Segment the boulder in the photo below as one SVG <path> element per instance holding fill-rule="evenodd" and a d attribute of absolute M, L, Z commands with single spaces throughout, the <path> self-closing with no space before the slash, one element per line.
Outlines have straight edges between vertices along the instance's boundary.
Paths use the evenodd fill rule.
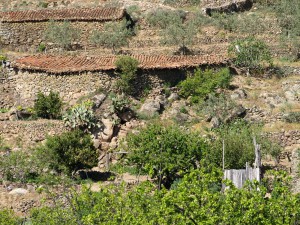
<path fill-rule="evenodd" d="M 96 108 L 100 107 L 100 106 L 104 101 L 106 99 L 106 95 L 102 93 L 103 94 L 96 95 L 94 96 L 92 100 L 93 100 L 94 104 L 95 109 Z"/>
<path fill-rule="evenodd" d="M 135 117 L 135 115 L 134 111 L 130 110 L 132 109 L 128 109 L 123 112 L 119 113 L 119 118 L 120 116 L 121 121 L 126 122 L 128 122 Z"/>
<path fill-rule="evenodd" d="M 8 193 L 11 195 L 24 195 L 28 193 L 29 192 L 25 189 L 21 188 L 17 188 L 15 189 L 14 189 Z"/>
<path fill-rule="evenodd" d="M 155 114 L 159 113 L 161 109 L 161 105 L 160 105 L 159 101 L 152 99 L 147 99 L 139 111 L 139 112 L 148 116 L 155 116 Z"/>
<path fill-rule="evenodd" d="M 111 140 L 112 137 L 114 132 L 114 125 L 113 121 L 112 121 L 109 119 L 102 119 L 103 126 L 103 130 L 101 134 L 101 137 L 102 141 L 106 141 L 106 142 Z"/>
<path fill-rule="evenodd" d="M 176 93 L 170 93 L 172 94 L 168 97 L 168 101 L 172 102 L 175 101 L 179 99 L 179 95 Z"/>

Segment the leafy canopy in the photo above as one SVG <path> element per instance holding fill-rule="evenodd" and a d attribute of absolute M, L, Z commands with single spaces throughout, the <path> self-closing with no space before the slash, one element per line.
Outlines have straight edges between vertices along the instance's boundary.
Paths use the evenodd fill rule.
<path fill-rule="evenodd" d="M 80 169 L 91 168 L 97 164 L 97 151 L 93 145 L 90 135 L 86 134 L 80 130 L 72 130 L 74 131 L 67 132 L 60 135 L 47 138 L 45 144 L 38 149 L 39 160 L 44 163 L 47 168 L 53 169 L 59 172 L 63 172 L 70 175 Z"/>
<path fill-rule="evenodd" d="M 130 134 L 126 140 L 126 148 L 130 153 L 128 157 L 130 164 L 136 166 L 138 170 L 144 171 L 155 178 L 165 178 L 165 182 L 167 186 L 179 175 L 182 175 L 186 173 L 192 168 L 196 167 L 197 162 L 201 160 L 204 150 L 205 152 L 206 147 L 203 141 L 198 134 L 184 130 L 176 126 L 164 126 L 160 124 L 152 124 L 143 129 L 137 134 Z"/>
<path fill-rule="evenodd" d="M 103 31 L 99 31 L 97 30 L 93 31 L 92 35 L 90 39 L 91 43 L 92 43 L 98 46 L 103 46 L 107 48 L 111 48 L 114 54 L 115 52 L 116 54 L 116 49 L 117 49 L 124 46 L 128 44 L 128 38 L 134 34 L 133 30 L 129 28 L 127 28 L 127 23 L 125 19 L 122 23 L 109 22 L 104 25 L 104 29 Z"/>
<path fill-rule="evenodd" d="M 230 69 L 224 68 L 219 71 L 209 70 L 201 71 L 203 70 L 197 69 L 194 73 L 194 74 L 190 76 L 185 80 L 179 83 L 180 92 L 178 93 L 182 96 L 186 98 L 190 97 L 192 103 L 198 103 L 204 101 L 208 94 L 212 93 L 218 88 L 227 88 L 229 85 L 231 80 L 231 76 L 229 70 Z"/>
<path fill-rule="evenodd" d="M 79 39 L 80 35 L 80 31 L 72 26 L 69 21 L 65 21 L 61 24 L 57 22 L 53 21 L 52 20 L 48 27 L 45 34 L 45 39 L 56 44 L 60 47 L 67 50 L 71 49 L 72 45 L 72 43 Z"/>
<path fill-rule="evenodd" d="M 133 94 L 135 91 L 134 87 L 134 83 L 136 79 L 139 61 L 129 56 L 121 56 L 116 60 L 115 64 L 117 68 L 117 72 L 116 73 L 120 78 L 117 82 L 117 87 L 120 91 L 125 93 L 128 94 Z"/>
<path fill-rule="evenodd" d="M 264 62 L 265 63 L 272 64 L 272 59 L 271 54 L 268 47 L 263 41 L 256 39 L 253 37 L 249 37 L 244 39 L 239 39 L 231 43 L 228 49 L 228 52 L 231 57 L 233 57 L 233 62 L 236 66 L 243 67 L 247 67 L 251 69 L 258 69 L 262 67 Z"/>
<path fill-rule="evenodd" d="M 60 98 L 58 93 L 50 91 L 49 95 L 43 94 L 45 93 L 39 92 L 37 95 L 37 99 L 35 100 L 34 109 L 34 110 L 38 117 L 49 119 L 56 119 L 60 118 L 61 114 L 62 106 L 63 104 L 61 99 Z"/>

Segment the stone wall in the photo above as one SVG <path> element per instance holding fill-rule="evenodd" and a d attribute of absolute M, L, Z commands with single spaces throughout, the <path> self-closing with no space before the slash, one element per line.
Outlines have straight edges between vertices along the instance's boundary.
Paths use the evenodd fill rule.
<path fill-rule="evenodd" d="M 8 71 L 7 71 L 4 69 L 0 70 L 0 108 L 5 109 L 12 107 L 14 103 L 14 94 L 15 80 L 11 77 L 8 76 Z"/>
<path fill-rule="evenodd" d="M 97 91 L 100 92 L 102 91 L 109 92 L 114 90 L 116 81 L 118 78 L 113 71 L 99 72 L 91 72 L 68 74 L 56 75 L 38 72 L 20 71 L 13 71 L 9 73 L 8 79 L 10 80 L 10 99 L 9 104 L 18 106 L 19 105 L 26 107 L 33 106 L 34 101 L 38 92 L 40 91 L 47 94 L 51 91 L 58 92 L 65 103 L 71 105 L 75 104 L 78 99 L 93 93 Z M 142 93 L 145 89 L 162 87 L 165 84 L 175 85 L 186 77 L 186 71 L 177 69 L 173 70 L 153 70 L 143 71 L 141 69 L 138 73 L 135 88 L 137 96 Z"/>
<path fill-rule="evenodd" d="M 16 147 L 21 147 L 26 148 L 33 147 L 37 143 L 45 140 L 47 135 L 53 136 L 52 135 L 60 134 L 67 131 L 67 129 L 62 121 L 50 120 L 38 120 L 36 121 L 0 121 L 0 132 L 1 136 L 9 146 Z"/>
<path fill-rule="evenodd" d="M 0 25 L 0 36 L 1 44 L 5 47 L 11 50 L 18 50 L 23 51 L 36 52 L 38 47 L 40 43 L 47 43 L 45 39 L 45 32 L 49 26 L 51 22 L 33 22 L 11 23 L 5 23 L 1 22 Z M 84 48 L 92 46 L 90 42 L 90 37 L 94 29 L 95 30 L 103 30 L 104 22 L 71 22 L 72 26 L 80 31 L 80 39 L 78 43 L 75 43 L 77 48 Z M 64 22 L 57 22 L 58 24 L 62 24 Z M 47 45 L 48 49 L 52 46 Z"/>
<path fill-rule="evenodd" d="M 272 139 L 276 140 L 279 144 L 280 142 L 282 147 L 287 147 L 295 145 L 300 145 L 300 130 L 291 130 L 289 131 L 274 132 L 270 132 L 266 135 L 268 136 Z"/>

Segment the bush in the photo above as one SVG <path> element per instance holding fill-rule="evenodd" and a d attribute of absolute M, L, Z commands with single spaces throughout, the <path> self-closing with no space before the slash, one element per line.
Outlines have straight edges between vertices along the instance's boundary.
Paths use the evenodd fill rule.
<path fill-rule="evenodd" d="M 115 64 L 117 68 L 116 74 L 121 77 L 120 78 L 117 82 L 117 87 L 120 91 L 125 93 L 128 94 L 132 94 L 135 92 L 134 87 L 134 83 L 136 79 L 136 73 L 138 69 L 138 66 L 139 62 L 135 59 L 129 56 L 121 56 L 116 60 Z"/>
<path fill-rule="evenodd" d="M 179 83 L 180 92 L 178 93 L 182 96 L 186 98 L 191 97 L 191 102 L 194 103 L 198 103 L 203 102 L 203 101 L 208 95 L 208 94 L 212 93 L 218 88 L 227 88 L 229 85 L 231 80 L 231 76 L 229 71 L 230 70 L 226 68 L 219 71 L 208 70 L 202 71 L 198 68 L 194 73 L 194 75 L 190 76 L 185 80 Z"/>
<path fill-rule="evenodd" d="M 46 45 L 44 43 L 40 43 L 37 50 L 39 52 L 45 52 L 46 48 Z"/>
<path fill-rule="evenodd" d="M 57 22 L 51 21 L 45 33 L 45 39 L 56 44 L 60 47 L 67 50 L 70 50 L 72 46 L 72 43 L 79 39 L 80 35 L 80 31 L 77 29 L 72 27 L 72 26 L 69 21 L 64 21 L 61 25 Z"/>
<path fill-rule="evenodd" d="M 63 119 L 66 125 L 72 128 L 73 129 L 78 128 L 82 130 L 85 130 L 93 128 L 98 126 L 96 117 L 94 115 L 92 108 L 93 105 L 91 101 L 86 101 L 79 104 L 78 104 L 69 109 L 65 115 L 63 115 Z"/>
<path fill-rule="evenodd" d="M 180 10 L 175 11 L 171 10 L 159 9 L 157 10 L 147 14 L 146 19 L 147 23 L 151 26 L 157 27 L 161 29 L 165 29 L 169 26 L 173 24 L 181 23 L 185 20 L 186 16 L 186 14 L 185 12 Z"/>
<path fill-rule="evenodd" d="M 247 37 L 249 38 L 241 39 L 237 40 L 231 43 L 228 49 L 228 52 L 231 57 L 233 57 L 233 62 L 236 66 L 241 67 L 247 67 L 251 69 L 261 69 L 263 65 L 263 63 L 267 63 L 271 65 L 272 65 L 272 61 L 271 54 L 268 47 L 267 46 L 263 41 L 255 39 L 254 37 Z"/>
<path fill-rule="evenodd" d="M 159 180 L 163 178 L 166 187 L 170 187 L 170 184 L 174 181 L 177 176 L 181 176 L 188 172 L 191 168 L 195 168 L 197 163 L 201 160 L 203 153 L 206 149 L 206 146 L 197 133 L 188 132 L 176 126 L 164 126 L 160 124 L 153 124 L 141 130 L 138 134 L 131 134 L 126 139 L 126 150 L 129 151 L 128 159 L 130 164 L 136 166 L 138 170 L 144 171 L 153 177 Z"/>
<path fill-rule="evenodd" d="M 4 154 L 0 156 L 0 177 L 4 180 L 10 181 L 13 182 L 18 182 L 25 183 L 37 177 L 37 168 L 36 161 L 33 161 L 29 154 L 26 153 L 21 151 L 14 151 L 12 152 L 7 152 Z"/>
<path fill-rule="evenodd" d="M 277 159 L 282 149 L 276 142 L 270 140 L 266 137 L 263 137 L 261 133 L 261 128 L 258 126 L 252 125 L 242 120 L 238 120 L 230 124 L 221 126 L 221 127 L 215 130 L 216 136 L 217 138 L 212 142 L 212 146 L 208 155 L 208 163 L 214 163 L 220 168 L 222 164 L 222 142 L 224 139 L 225 147 L 225 169 L 238 169 L 245 168 L 246 162 L 248 162 L 250 166 L 254 163 L 255 157 L 255 152 L 253 142 L 253 137 L 257 138 L 256 139 L 257 143 L 261 145 L 261 152 L 262 156 L 270 155 Z"/>
<path fill-rule="evenodd" d="M 200 4 L 201 2 L 201 0 L 164 0 L 164 3 L 170 5 L 175 6 L 173 5 L 180 6 L 193 6 L 197 5 L 196 6 Z"/>
<path fill-rule="evenodd" d="M 9 210 L 4 209 L 0 210 L 0 224 L 3 225 L 18 225 L 23 224 L 20 218 L 17 217 L 12 210 Z"/>
<path fill-rule="evenodd" d="M 98 30 L 93 31 L 92 35 L 90 39 L 91 43 L 96 45 L 99 46 L 103 46 L 109 48 L 111 48 L 114 54 L 116 53 L 116 49 L 117 49 L 128 44 L 128 38 L 134 34 L 133 30 L 129 28 L 127 28 L 128 24 L 126 20 L 125 20 L 121 23 L 109 22 L 104 25 L 104 30 L 102 31 L 96 31 Z"/>
<path fill-rule="evenodd" d="M 284 120 L 289 123 L 300 123 L 300 112 L 292 112 L 290 113 L 284 117 Z"/>
<path fill-rule="evenodd" d="M 37 99 L 35 100 L 34 109 L 34 110 L 38 117 L 49 119 L 57 119 L 61 117 L 61 112 L 63 103 L 59 96 L 59 94 L 54 92 L 50 91 L 49 95 L 46 95 L 41 92 L 40 91 L 37 95 Z"/>
<path fill-rule="evenodd" d="M 69 132 L 64 133 L 58 136 L 48 137 L 46 140 L 45 144 L 38 149 L 39 160 L 45 164 L 49 169 L 53 169 L 59 172 L 63 172 L 70 175 L 80 169 L 91 168 L 97 165 L 97 160 L 98 156 L 97 151 L 93 145 L 90 135 L 86 134 L 82 131 L 78 130 L 74 130 Z"/>

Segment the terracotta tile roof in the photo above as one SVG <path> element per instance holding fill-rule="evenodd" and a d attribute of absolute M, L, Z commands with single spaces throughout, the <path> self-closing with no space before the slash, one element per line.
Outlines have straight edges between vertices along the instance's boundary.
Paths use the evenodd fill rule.
<path fill-rule="evenodd" d="M 111 70 L 115 69 L 115 62 L 118 57 L 112 56 L 97 57 L 75 56 L 77 57 L 69 56 L 63 56 L 41 55 L 36 55 L 34 56 L 29 56 L 18 59 L 12 64 L 15 68 L 27 70 L 34 70 L 46 72 L 51 73 L 69 73 L 89 71 L 100 71 Z M 226 63 L 228 59 L 227 56 L 220 55 L 184 56 L 148 55 L 131 55 L 139 61 L 139 68 L 144 69 L 167 69 L 184 68 L 201 66 L 210 65 L 214 65 Z"/>
<path fill-rule="evenodd" d="M 0 12 L 0 21 L 5 22 L 37 22 L 53 20 L 60 21 L 58 20 L 81 21 L 104 21 L 117 20 L 123 18 L 126 10 L 119 8 L 102 8 L 96 7 L 98 8 L 80 8 L 66 9 L 44 10 L 17 11 L 5 12 Z"/>

